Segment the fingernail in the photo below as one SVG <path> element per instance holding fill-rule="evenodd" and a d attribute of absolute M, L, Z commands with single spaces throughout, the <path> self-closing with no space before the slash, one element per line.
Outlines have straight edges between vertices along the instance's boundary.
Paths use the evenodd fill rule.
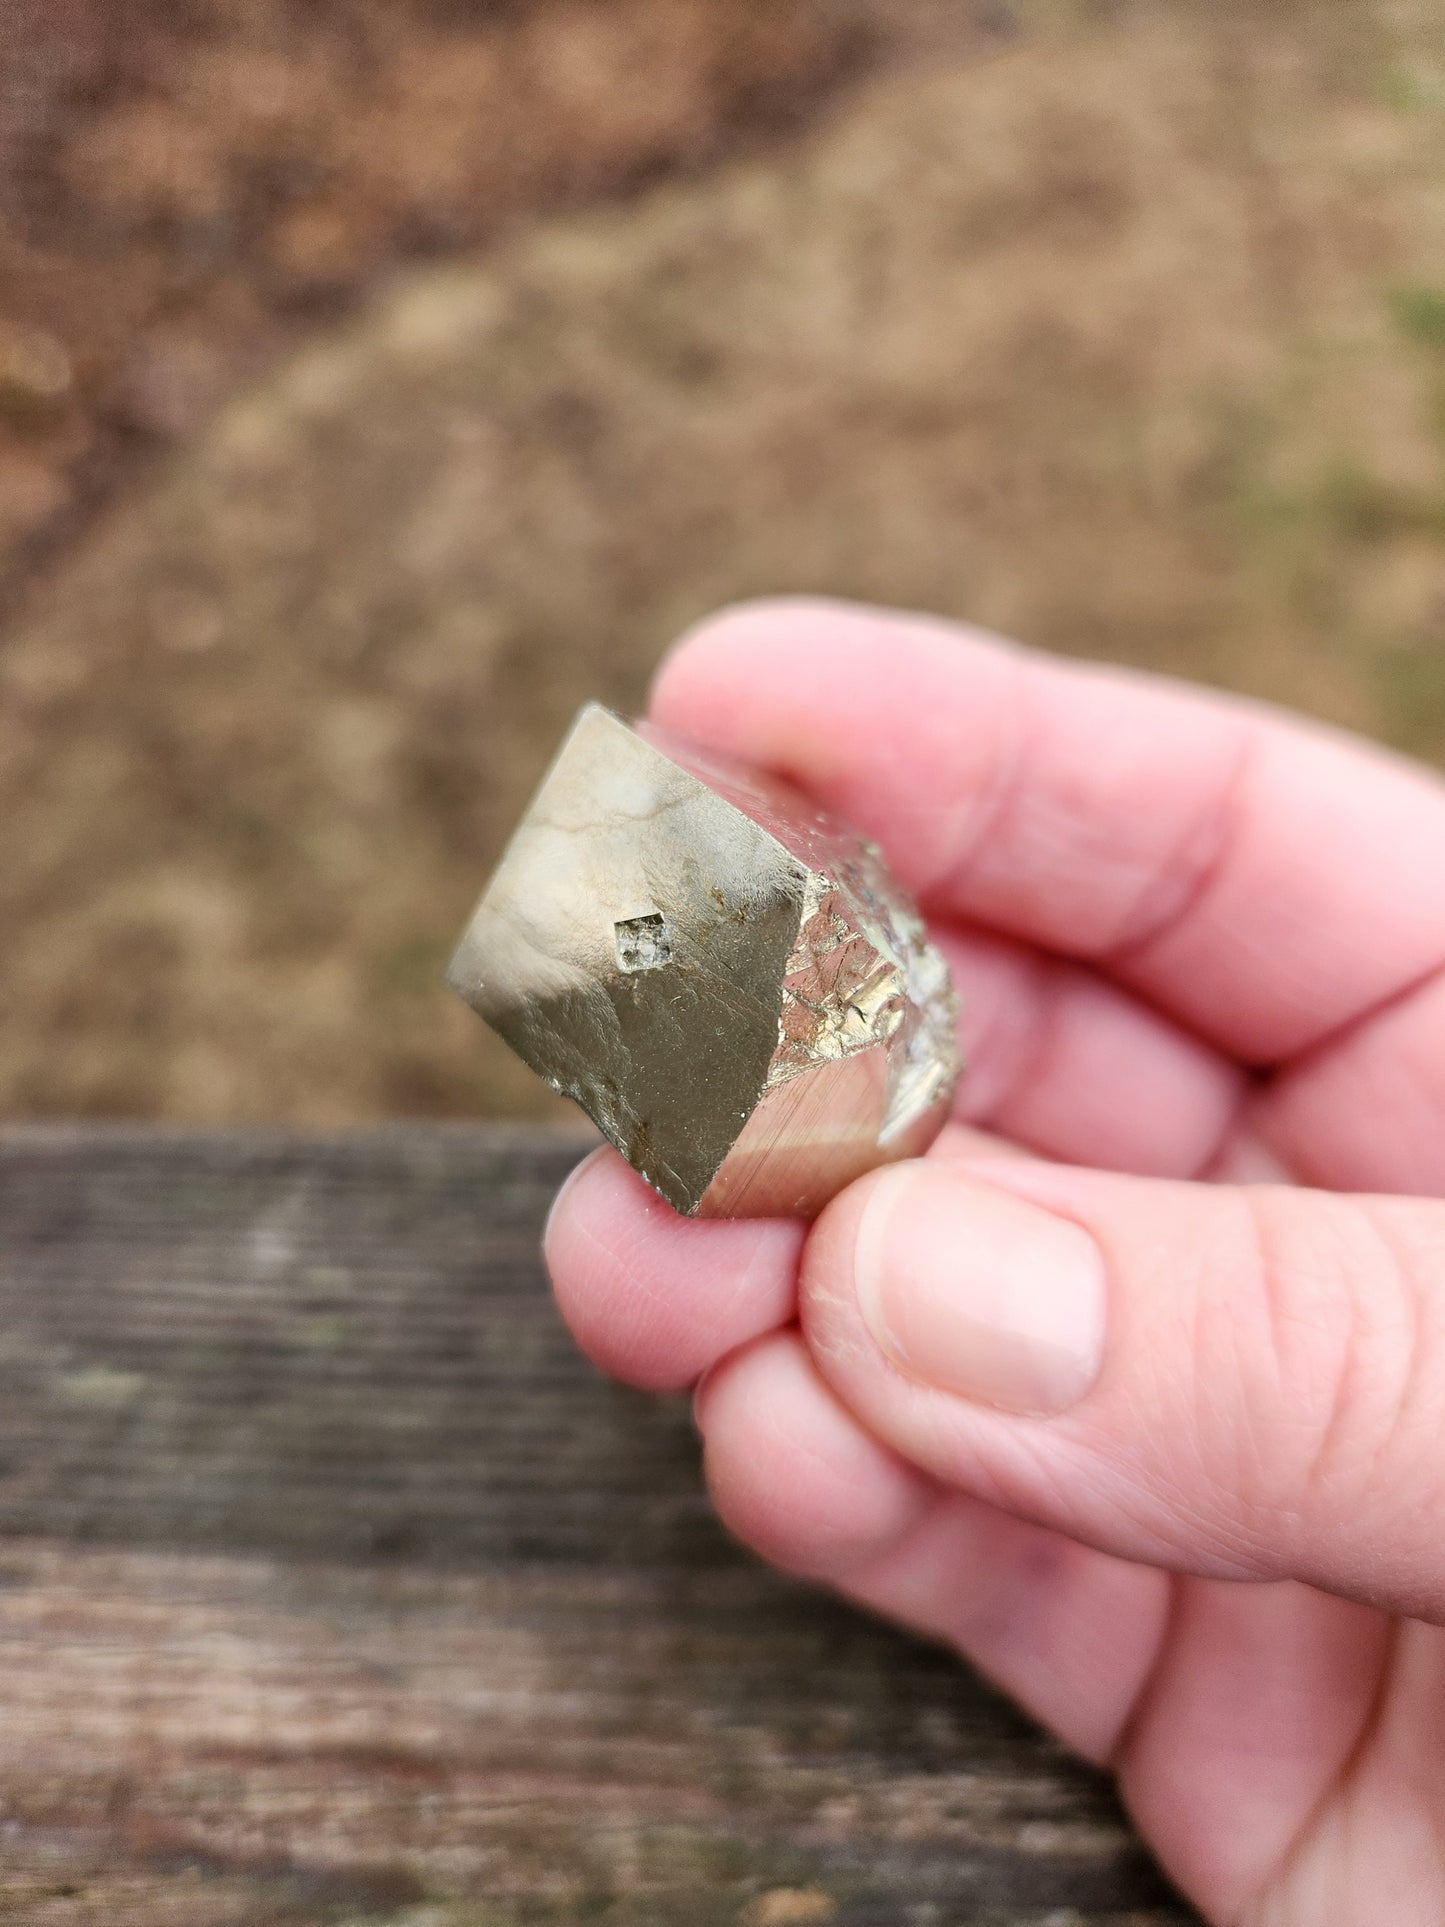
<path fill-rule="evenodd" d="M 1079 1225 L 996 1188 L 962 1179 L 945 1166 L 926 1162 L 899 1166 L 880 1178 L 860 1220 L 853 1257 L 859 1308 L 877 1344 L 902 1371 L 928 1386 L 1021 1414 L 1050 1415 L 1067 1409 L 1092 1388 L 1102 1361 L 1106 1311 L 1105 1267 L 1097 1244 Z"/>

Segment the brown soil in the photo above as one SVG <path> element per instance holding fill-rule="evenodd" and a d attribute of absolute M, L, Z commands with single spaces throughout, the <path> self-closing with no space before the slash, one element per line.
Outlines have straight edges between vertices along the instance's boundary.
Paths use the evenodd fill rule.
<path fill-rule="evenodd" d="M 537 5 L 460 27 L 460 8 L 376 6 L 373 27 L 405 68 L 414 35 L 442 88 L 461 47 L 526 49 L 485 178 L 473 144 L 419 143 L 458 225 L 413 239 L 428 187 L 362 194 L 366 179 L 399 180 L 409 149 L 380 107 L 325 181 L 251 165 L 212 107 L 168 190 L 240 206 L 259 179 L 264 210 L 176 323 L 152 291 L 107 315 L 87 243 L 66 242 L 67 295 L 17 311 L 22 368 L 6 462 L 52 478 L 51 550 L 0 640 L 0 914 L 7 932 L 0 1099 L 6 1109 L 310 1120 L 536 1107 L 535 1086 L 436 984 L 442 960 L 510 820 L 571 710 L 587 694 L 632 705 L 671 634 L 721 599 L 777 589 L 825 589 L 969 615 L 1039 642 L 1230 682 L 1445 757 L 1445 110 L 1436 54 L 1445 11 L 1342 0 L 1321 7 L 1039 6 L 957 28 L 930 12 L 697 5 L 673 97 L 643 60 L 670 8 Z M 210 372 L 169 428 L 136 430 L 113 398 L 173 328 Z M 117 220 L 119 261 L 174 258 L 178 217 L 172 206 Z M 139 179 L 120 164 L 138 106 L 93 112 L 94 180 Z M 559 51 L 574 34 L 617 35 L 608 87 Z M 445 251 L 498 234 L 454 266 L 394 268 L 415 244 Z M 622 93 L 671 130 L 609 135 Z M 148 476 L 131 455 L 165 433 L 176 447 Z M 514 169 L 532 185 L 463 220 Z M 268 13 L 236 6 L 232 58 Z M 371 15 L 361 6 L 315 10 L 327 33 Z M 74 537 L 99 482 L 113 492 L 108 514 Z M 304 131 L 321 81 L 287 95 Z M 327 219 L 372 238 L 320 248 Z M 593 101 L 559 125 L 564 83 Z"/>
<path fill-rule="evenodd" d="M 879 34 L 860 0 L 268 0 L 6 0 L 0 41 L 0 592 L 74 538 L 79 521 L 131 480 L 158 448 L 192 435 L 241 374 L 261 367 L 295 334 L 318 326 L 398 262 L 464 250 L 550 207 L 627 192 L 655 173 L 700 165 L 745 141 L 796 127 L 847 73 L 876 53 Z"/>

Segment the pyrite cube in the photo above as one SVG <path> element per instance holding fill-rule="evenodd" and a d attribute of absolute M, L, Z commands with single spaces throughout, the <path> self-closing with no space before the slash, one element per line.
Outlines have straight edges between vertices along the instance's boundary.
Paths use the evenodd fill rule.
<path fill-rule="evenodd" d="M 910 901 L 886 873 L 878 851 L 787 786 L 642 723 L 633 727 L 597 704 L 582 710 L 506 850 L 452 960 L 447 981 L 552 1088 L 576 1100 L 635 1169 L 679 1212 L 701 1216 L 812 1216 L 847 1183 L 875 1165 L 922 1152 L 942 1127 L 957 1074 L 956 1007 L 947 969 Z"/>

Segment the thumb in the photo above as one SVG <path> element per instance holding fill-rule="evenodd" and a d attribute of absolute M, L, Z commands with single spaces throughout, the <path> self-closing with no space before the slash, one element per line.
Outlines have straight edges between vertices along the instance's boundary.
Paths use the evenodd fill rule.
<path fill-rule="evenodd" d="M 893 1167 L 857 1183 L 819 1219 L 804 1253 L 802 1315 L 809 1346 L 833 1389 L 871 1430 L 920 1467 L 970 1494 L 1120 1556 L 1220 1578 L 1292 1578 L 1422 1617 L 1445 1622 L 1445 1203 L 1279 1189 L 1177 1184 L 1015 1161 L 965 1164 L 940 1158 Z"/>

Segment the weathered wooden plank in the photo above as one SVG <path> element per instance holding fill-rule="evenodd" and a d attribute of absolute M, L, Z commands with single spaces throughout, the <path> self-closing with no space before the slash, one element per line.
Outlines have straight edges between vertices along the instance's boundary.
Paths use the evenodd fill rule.
<path fill-rule="evenodd" d="M 1130 1838 L 1107 1791 L 948 1658 L 763 1572 L 727 1544 L 706 1515 L 686 1411 L 606 1387 L 576 1358 L 552 1314 L 535 1253 L 542 1212 L 578 1140 L 423 1126 L 328 1139 L 11 1127 L 0 1136 L 0 1922 L 143 1921 L 150 1927 L 390 1921 L 417 1927 L 517 1927 L 531 1922 L 685 1923 L 1150 1927 L 1187 1920 Z"/>
<path fill-rule="evenodd" d="M 692 1444 L 676 1413 L 600 1385 L 576 1356 L 550 1310 L 535 1253 L 548 1198 L 579 1149 L 577 1141 L 422 1128 L 339 1139 L 10 1131 L 0 1152 L 0 1528 L 136 1541 L 467 1561 L 533 1557 L 615 1563 L 717 1545 L 691 1475 Z"/>

